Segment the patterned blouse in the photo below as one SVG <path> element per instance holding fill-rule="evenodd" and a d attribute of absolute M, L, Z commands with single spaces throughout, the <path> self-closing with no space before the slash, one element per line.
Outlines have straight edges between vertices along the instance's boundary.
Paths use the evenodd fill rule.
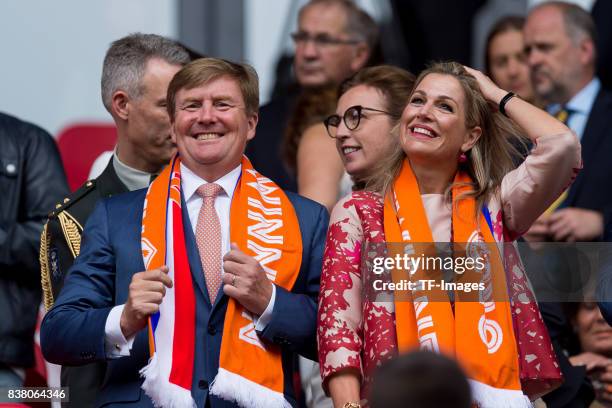
<path fill-rule="evenodd" d="M 318 328 L 319 359 L 324 390 L 330 375 L 346 370 L 353 370 L 361 376 L 361 396 L 366 398 L 374 369 L 382 363 L 397 354 L 394 302 L 376 302 L 363 296 L 362 251 L 368 243 L 385 242 L 383 223 L 383 203 L 380 194 L 363 191 L 352 193 L 340 201 L 332 211 L 324 256 L 320 290 Z M 573 133 L 538 137 L 536 145 L 523 163 L 504 177 L 498 193 L 487 202 L 496 241 L 501 242 L 515 239 L 528 229 L 537 218 L 572 182 L 581 166 L 580 145 Z M 423 201 L 435 241 L 448 241 L 450 237 L 450 206 L 441 205 L 443 196 L 423 195 Z M 542 350 L 554 361 L 549 339 L 545 336 L 524 341 L 518 338 L 520 355 L 529 355 L 524 363 L 533 370 L 541 368 L 540 361 L 524 349 Z M 518 282 L 509 281 L 508 285 L 515 285 L 516 296 L 530 301 L 512 307 L 536 309 L 530 312 L 539 313 L 537 306 L 525 283 L 525 277 L 518 274 Z M 506 267 L 521 263 L 515 253 L 505 254 Z M 530 327 L 521 327 L 519 331 L 527 332 Z"/>

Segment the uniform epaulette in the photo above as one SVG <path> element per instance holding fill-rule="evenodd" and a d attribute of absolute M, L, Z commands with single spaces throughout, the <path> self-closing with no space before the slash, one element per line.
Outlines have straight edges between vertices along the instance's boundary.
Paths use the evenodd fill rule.
<path fill-rule="evenodd" d="M 51 219 L 57 217 L 58 214 L 67 209 L 76 202 L 77 202 L 95 189 L 96 184 L 96 180 L 93 179 L 86 182 L 74 192 L 68 196 L 64 198 L 62 202 L 56 204 L 55 209 L 47 216 Z"/>

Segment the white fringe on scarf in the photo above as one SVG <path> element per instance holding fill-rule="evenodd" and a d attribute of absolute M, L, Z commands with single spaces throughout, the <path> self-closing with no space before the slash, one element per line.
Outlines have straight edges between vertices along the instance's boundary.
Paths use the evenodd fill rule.
<path fill-rule="evenodd" d="M 170 383 L 167 378 L 162 378 L 159 372 L 159 366 L 158 355 L 156 352 L 146 366 L 140 370 L 140 375 L 146 379 L 141 387 L 152 400 L 155 408 L 196 408 L 196 404 L 192 397 L 190 390 L 181 387 L 175 384 Z"/>
<path fill-rule="evenodd" d="M 218 373 L 210 387 L 210 393 L 214 395 L 227 400 L 236 402 L 239 406 L 247 408 L 291 408 L 291 405 L 285 399 L 283 393 L 276 392 L 236 374 L 219 367 Z"/>
<path fill-rule="evenodd" d="M 508 390 L 496 388 L 475 380 L 469 379 L 472 393 L 472 398 L 479 408 L 533 408 L 533 405 L 527 396 L 520 390 Z"/>

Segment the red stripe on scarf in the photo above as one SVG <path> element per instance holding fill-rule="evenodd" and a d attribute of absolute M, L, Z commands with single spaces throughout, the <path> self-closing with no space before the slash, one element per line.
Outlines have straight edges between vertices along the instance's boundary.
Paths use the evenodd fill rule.
<path fill-rule="evenodd" d="M 191 390 L 194 359 L 194 346 L 196 319 L 195 314 L 195 299 L 190 268 L 187 255 L 182 218 L 181 208 L 176 202 L 172 202 L 174 261 L 175 308 L 174 333 L 172 361 L 172 367 L 170 375 L 170 382 Z"/>

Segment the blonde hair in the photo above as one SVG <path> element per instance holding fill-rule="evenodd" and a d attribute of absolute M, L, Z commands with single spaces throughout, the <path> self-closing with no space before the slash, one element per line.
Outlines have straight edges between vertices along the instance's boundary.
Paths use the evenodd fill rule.
<path fill-rule="evenodd" d="M 514 168 L 521 155 L 520 150 L 525 146 L 526 140 L 514 123 L 497 111 L 497 106 L 485 99 L 475 78 L 467 72 L 461 64 L 454 62 L 440 62 L 432 65 L 421 73 L 417 79 L 412 93 L 416 90 L 423 79 L 430 74 L 450 75 L 458 81 L 464 93 L 465 107 L 465 125 L 468 130 L 478 125 L 482 130 L 481 136 L 471 150 L 465 153 L 468 159 L 464 166 L 470 177 L 474 180 L 472 191 L 461 195 L 459 199 L 473 197 L 477 200 L 477 211 L 481 209 L 484 202 L 489 199 L 501 184 L 503 177 Z M 367 188 L 378 191 L 385 195 L 389 193 L 395 179 L 399 174 L 401 167 L 406 155 L 399 145 L 391 157 L 383 162 L 366 181 Z M 399 124 L 392 130 L 397 136 L 400 128 Z M 445 194 L 450 194 L 450 185 Z"/>

